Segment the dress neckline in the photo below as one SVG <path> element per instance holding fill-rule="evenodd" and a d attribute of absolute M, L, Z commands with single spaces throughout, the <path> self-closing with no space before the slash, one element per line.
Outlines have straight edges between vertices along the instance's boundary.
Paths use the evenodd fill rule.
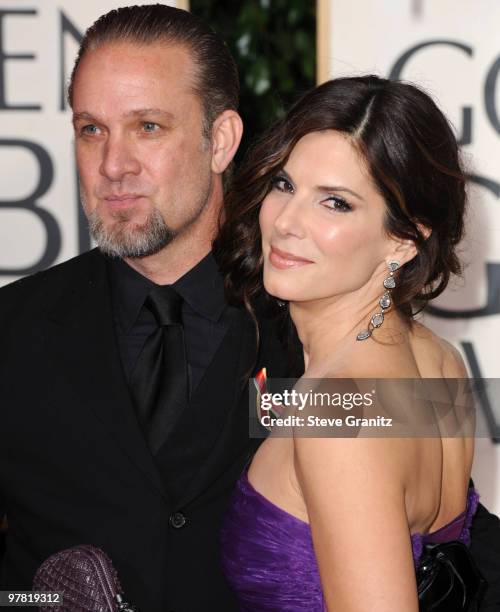
<path fill-rule="evenodd" d="M 240 481 L 247 492 L 261 501 L 265 505 L 274 511 L 280 513 L 290 519 L 310 529 L 310 524 L 287 511 L 270 500 L 257 490 L 250 481 L 248 477 L 248 466 L 244 471 Z"/>
<path fill-rule="evenodd" d="M 474 513 L 478 502 L 479 496 L 473 487 L 470 487 L 467 494 L 466 508 L 458 515 L 449 522 L 433 532 L 424 533 L 420 532 L 410 533 L 411 540 L 418 539 L 433 539 L 438 536 L 443 532 L 448 531 L 451 527 L 460 523 L 464 527 L 468 517 Z M 257 490 L 250 481 L 248 477 L 248 472 L 249 466 L 244 471 L 240 481 L 250 494 L 257 498 L 264 504 L 274 511 L 281 514 L 294 521 L 310 529 L 310 523 L 303 520 L 287 511 L 270 500 Z"/>

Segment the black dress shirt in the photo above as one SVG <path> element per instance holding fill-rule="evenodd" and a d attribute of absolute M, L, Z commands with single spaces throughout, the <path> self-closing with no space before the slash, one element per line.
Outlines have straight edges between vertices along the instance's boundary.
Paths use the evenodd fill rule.
<path fill-rule="evenodd" d="M 191 392 L 197 387 L 214 356 L 229 326 L 227 312 L 228 308 L 225 302 L 223 281 L 211 252 L 206 256 L 193 268 L 172 285 L 183 299 L 182 316 L 186 345 L 186 351 Z M 135 270 L 122 260 L 107 258 L 108 273 L 111 289 L 111 297 L 119 350 L 125 374 L 128 381 L 146 340 L 158 327 L 152 313 L 142 306 L 155 284 Z"/>

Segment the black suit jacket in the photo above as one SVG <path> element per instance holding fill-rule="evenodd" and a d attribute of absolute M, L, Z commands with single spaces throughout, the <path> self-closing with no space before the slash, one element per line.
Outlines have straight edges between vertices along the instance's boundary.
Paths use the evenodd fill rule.
<path fill-rule="evenodd" d="M 150 453 L 139 428 L 118 355 L 104 258 L 96 249 L 49 270 L 0 289 L 0 516 L 7 511 L 8 528 L 0 588 L 30 590 L 34 573 L 42 561 L 56 551 L 85 542 L 103 548 L 115 563 L 127 597 L 143 612 L 237 610 L 218 566 L 218 533 L 224 510 L 235 482 L 259 442 L 248 438 L 248 375 L 265 365 L 274 376 L 285 376 L 286 358 L 271 326 L 263 323 L 257 363 L 255 327 L 244 311 L 230 309 L 231 324 L 192 400 L 162 451 L 162 462 L 176 478 L 169 489 L 177 491 L 175 497 L 167 492 L 162 475 Z"/>
<path fill-rule="evenodd" d="M 259 355 L 255 361 L 256 339 L 254 326 L 244 311 L 231 310 L 232 323 L 205 376 L 162 453 L 162 460 L 175 476 L 175 497 L 167 493 L 162 475 L 151 456 L 138 427 L 118 355 L 104 260 L 97 250 L 0 289 L 0 515 L 7 512 L 9 527 L 0 577 L 0 589 L 30 589 L 36 567 L 53 552 L 87 542 L 103 548 L 114 561 L 128 597 L 144 612 L 227 612 L 237 609 L 218 568 L 218 534 L 222 517 L 235 481 L 259 443 L 248 439 L 247 374 L 266 366 L 272 377 L 286 377 L 287 359 L 271 324 L 262 321 Z M 472 528 L 472 551 L 491 587 L 481 611 L 500 611 L 500 527 L 497 519 L 480 506 Z"/>

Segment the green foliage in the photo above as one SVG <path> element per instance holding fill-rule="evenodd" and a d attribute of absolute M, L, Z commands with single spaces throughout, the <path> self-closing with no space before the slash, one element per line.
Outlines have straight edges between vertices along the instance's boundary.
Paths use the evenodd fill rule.
<path fill-rule="evenodd" d="M 316 41 L 316 3 L 312 0 L 253 0 L 238 2 L 231 0 L 190 0 L 190 10 L 205 20 L 226 40 L 238 65 L 241 83 L 241 98 L 240 111 L 245 124 L 245 135 L 240 151 L 240 157 L 250 142 L 277 118 L 282 117 L 284 110 L 301 94 L 315 85 Z"/>

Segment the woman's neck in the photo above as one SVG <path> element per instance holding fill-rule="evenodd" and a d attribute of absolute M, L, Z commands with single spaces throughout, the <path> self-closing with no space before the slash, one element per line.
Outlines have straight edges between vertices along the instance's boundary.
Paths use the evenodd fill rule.
<path fill-rule="evenodd" d="M 336 297 L 304 302 L 290 302 L 290 314 L 295 326 L 304 350 L 304 360 L 307 374 L 318 378 L 329 374 L 335 369 L 346 363 L 360 343 L 356 339 L 358 333 L 362 330 L 367 328 L 371 317 L 375 312 L 379 312 L 378 298 L 370 300 L 361 300 L 348 296 L 334 296 Z M 396 311 L 389 311 L 385 313 L 384 323 L 375 333 L 379 340 L 393 342 L 395 337 L 394 332 L 400 333 L 404 325 Z"/>

